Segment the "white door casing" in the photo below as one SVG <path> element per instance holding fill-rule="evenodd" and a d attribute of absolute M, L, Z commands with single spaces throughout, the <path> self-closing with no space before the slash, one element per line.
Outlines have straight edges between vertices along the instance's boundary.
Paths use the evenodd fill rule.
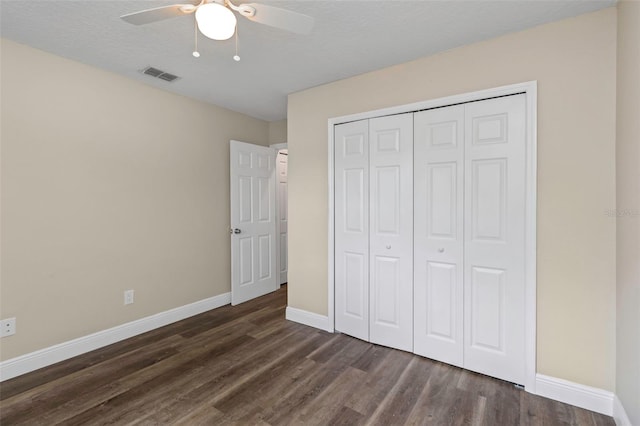
<path fill-rule="evenodd" d="M 276 248 L 275 163 L 275 152 L 272 148 L 235 141 L 230 141 L 230 186 L 231 250 L 231 294 L 232 304 L 235 305 L 276 290 L 278 283 Z"/>
<path fill-rule="evenodd" d="M 278 284 L 283 284 L 287 282 L 288 268 L 288 153 L 284 150 L 280 150 L 277 155 L 276 160 L 277 190 L 276 189 L 277 203 L 277 216 L 278 224 L 277 228 L 278 238 L 279 279 Z"/>
<path fill-rule="evenodd" d="M 459 105 L 418 112 L 414 116 L 415 135 L 414 144 L 414 341 L 414 353 L 461 367 L 463 363 L 463 238 L 464 132 L 464 105 Z"/>
<path fill-rule="evenodd" d="M 413 351 L 413 175 L 413 113 L 399 115 L 369 119 L 369 133 L 370 149 L 369 153 L 370 217 L 369 249 L 370 261 L 370 297 L 370 342 L 408 351 Z"/>
<path fill-rule="evenodd" d="M 525 175 L 526 132 L 525 117 L 525 94 L 470 103 L 465 106 L 465 253 L 464 290 L 465 294 L 464 357 L 465 368 L 515 383 L 525 384 Z"/>
<path fill-rule="evenodd" d="M 336 243 L 335 260 L 335 280 L 336 284 L 335 311 L 335 325 L 337 330 L 364 340 L 369 340 L 369 129 L 367 120 L 338 125 L 331 131 L 335 131 L 335 239 Z"/>

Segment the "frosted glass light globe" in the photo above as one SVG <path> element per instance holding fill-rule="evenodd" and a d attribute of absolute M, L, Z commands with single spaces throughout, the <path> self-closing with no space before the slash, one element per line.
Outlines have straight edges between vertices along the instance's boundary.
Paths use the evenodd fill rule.
<path fill-rule="evenodd" d="M 199 30 L 205 36 L 211 39 L 218 40 L 226 40 L 232 37 L 235 31 L 237 21 L 235 16 L 231 10 L 221 4 L 215 3 L 208 3 L 198 7 L 195 15 Z"/>

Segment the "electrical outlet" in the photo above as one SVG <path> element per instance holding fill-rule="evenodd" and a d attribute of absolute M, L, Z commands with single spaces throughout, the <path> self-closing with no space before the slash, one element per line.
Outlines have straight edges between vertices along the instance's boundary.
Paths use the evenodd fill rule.
<path fill-rule="evenodd" d="M 134 290 L 125 290 L 124 295 L 124 304 L 126 305 L 135 303 L 134 302 Z"/>
<path fill-rule="evenodd" d="M 16 333 L 16 318 L 15 317 L 6 319 L 0 321 L 0 337 L 5 337 L 13 335 Z"/>

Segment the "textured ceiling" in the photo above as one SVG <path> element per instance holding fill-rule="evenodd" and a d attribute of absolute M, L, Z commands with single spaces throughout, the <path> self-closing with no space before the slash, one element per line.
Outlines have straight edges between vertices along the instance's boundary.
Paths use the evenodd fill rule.
<path fill-rule="evenodd" d="M 0 34 L 4 37 L 46 51 L 120 74 L 159 88 L 221 106 L 269 121 L 286 118 L 286 94 L 414 59 L 466 44 L 611 6 L 616 0 L 595 0 L 547 1 L 531 0 L 509 1 L 414 1 L 392 0 L 362 1 L 295 1 L 251 0 L 307 14 L 315 18 L 315 27 L 309 36 L 296 35 L 239 18 L 238 34 L 241 62 L 233 61 L 235 43 L 233 39 L 221 42 L 199 37 L 200 59 L 193 58 L 194 28 L 193 16 L 186 16 L 142 26 L 133 26 L 119 19 L 119 15 L 175 3 L 171 1 L 39 0 L 1 0 L 0 5 Z M 180 76 L 179 80 L 169 83 L 141 74 L 140 69 L 152 66 Z"/>

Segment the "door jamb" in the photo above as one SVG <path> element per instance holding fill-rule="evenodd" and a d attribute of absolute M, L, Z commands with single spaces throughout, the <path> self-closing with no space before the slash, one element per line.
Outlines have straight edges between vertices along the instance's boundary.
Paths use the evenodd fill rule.
<path fill-rule="evenodd" d="M 280 205 L 279 198 L 277 168 L 277 164 L 275 164 L 274 170 L 276 174 L 275 178 L 276 182 L 275 183 L 276 187 L 275 191 L 276 201 L 276 215 L 277 219 L 276 230 L 276 258 L 278 278 L 278 288 L 280 288 L 282 284 L 280 282 L 281 249 L 280 244 Z M 277 156 L 280 150 L 284 149 L 288 149 L 288 144 L 286 142 L 282 143 L 272 144 L 268 146 L 275 150 L 276 156 L 276 162 L 277 160 Z"/>
<path fill-rule="evenodd" d="M 328 331 L 335 331 L 335 257 L 334 178 L 335 169 L 334 160 L 334 126 L 339 124 L 389 115 L 412 112 L 457 104 L 522 93 L 526 94 L 526 135 L 525 162 L 526 166 L 525 201 L 525 384 L 525 391 L 535 394 L 537 345 L 536 340 L 536 311 L 537 303 L 536 296 L 537 278 L 536 274 L 537 226 L 537 80 L 456 95 L 425 101 L 332 118 L 328 119 L 328 293 Z"/>

